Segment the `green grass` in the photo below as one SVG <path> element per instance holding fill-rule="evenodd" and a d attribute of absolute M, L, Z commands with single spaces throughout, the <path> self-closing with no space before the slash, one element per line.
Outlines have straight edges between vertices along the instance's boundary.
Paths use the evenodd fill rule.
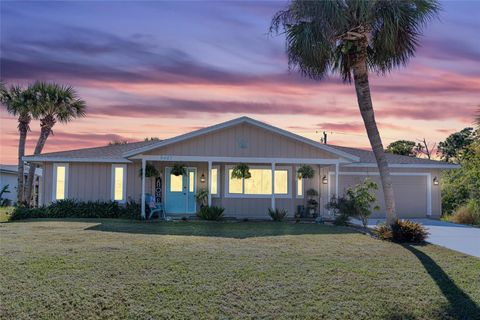
<path fill-rule="evenodd" d="M 34 220 L 0 224 L 0 319 L 83 319 L 87 318 L 120 319 L 196 318 L 201 319 L 401 319 L 480 319 L 480 259 L 431 245 L 419 246 L 404 246 L 376 240 L 348 229 L 322 225 L 255 222 L 236 223 L 196 222 L 147 223 L 115 220 Z"/>

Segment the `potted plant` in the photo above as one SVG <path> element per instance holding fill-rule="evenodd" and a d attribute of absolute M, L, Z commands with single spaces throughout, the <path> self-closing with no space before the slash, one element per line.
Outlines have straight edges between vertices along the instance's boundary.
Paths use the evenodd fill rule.
<path fill-rule="evenodd" d="M 232 179 L 247 179 L 251 178 L 251 174 L 249 170 L 249 166 L 246 164 L 239 164 L 235 166 L 232 171 L 231 176 Z"/>
<path fill-rule="evenodd" d="M 308 198 L 307 202 L 307 206 L 309 214 L 313 217 L 315 218 L 317 216 L 317 212 L 318 204 L 317 198 L 319 194 L 318 193 L 314 188 L 307 190 L 306 194 Z"/>
<path fill-rule="evenodd" d="M 175 163 L 172 168 L 170 173 L 176 176 L 182 176 L 187 174 L 187 169 L 186 171 L 185 165 L 181 164 Z"/>
<path fill-rule="evenodd" d="M 145 177 L 158 177 L 160 174 L 158 170 L 157 170 L 153 164 L 147 163 L 145 169 Z M 140 174 L 139 172 L 140 178 L 142 175 L 142 168 L 140 168 Z"/>
<path fill-rule="evenodd" d="M 200 210 L 202 210 L 202 208 L 207 207 L 208 201 L 208 190 L 205 188 L 200 188 L 196 195 L 196 199 L 198 202 L 200 206 Z"/>
<path fill-rule="evenodd" d="M 315 172 L 313 168 L 311 166 L 307 165 L 302 165 L 299 169 L 298 167 L 297 174 L 298 178 L 303 179 L 310 179 L 314 177 Z"/>

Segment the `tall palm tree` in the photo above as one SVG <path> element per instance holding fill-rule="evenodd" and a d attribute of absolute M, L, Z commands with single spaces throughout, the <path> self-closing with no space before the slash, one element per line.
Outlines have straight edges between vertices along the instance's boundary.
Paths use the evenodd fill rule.
<path fill-rule="evenodd" d="M 353 0 L 292 0 L 286 10 L 277 12 L 271 23 L 270 32 L 284 31 L 286 35 L 286 47 L 290 70 L 298 70 L 302 75 L 315 79 L 322 79 L 329 74 L 339 74 L 345 83 L 351 83 L 353 75 L 359 109 L 364 122 L 370 143 L 375 156 L 380 174 L 387 212 L 387 223 L 391 224 L 396 220 L 394 196 L 391 178 L 381 138 L 376 124 L 369 86 L 369 71 L 384 75 L 396 67 L 404 66 L 414 54 L 423 28 L 429 20 L 435 17 L 440 9 L 436 0 L 373 0 L 369 1 Z"/>
<path fill-rule="evenodd" d="M 40 121 L 41 131 L 33 154 L 37 155 L 41 153 L 50 134 L 53 132 L 52 129 L 57 122 L 63 123 L 67 123 L 77 118 L 85 117 L 86 102 L 79 98 L 75 90 L 70 86 L 64 86 L 54 83 L 37 82 L 29 88 L 37 98 L 40 106 Z M 32 199 L 32 193 L 35 170 L 35 166 L 31 165 L 28 173 L 25 196 L 25 199 L 30 203 Z"/>
<path fill-rule="evenodd" d="M 19 86 L 12 86 L 8 89 L 2 82 L 0 85 L 0 101 L 6 108 L 7 112 L 17 117 L 18 117 L 19 145 L 18 143 L 18 165 L 17 188 L 17 205 L 24 205 L 24 163 L 22 158 L 25 154 L 25 148 L 27 135 L 30 130 L 30 123 L 32 119 L 37 119 L 39 114 L 38 106 L 35 102 L 35 98 L 29 89 L 24 89 Z"/>

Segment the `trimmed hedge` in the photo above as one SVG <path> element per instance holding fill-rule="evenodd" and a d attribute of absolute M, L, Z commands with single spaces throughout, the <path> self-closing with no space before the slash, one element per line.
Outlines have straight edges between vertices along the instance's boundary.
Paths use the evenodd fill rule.
<path fill-rule="evenodd" d="M 139 203 L 132 201 L 127 202 L 124 207 L 115 202 L 112 201 L 108 202 L 94 201 L 82 202 L 68 199 L 55 202 L 50 205 L 37 208 L 28 208 L 18 207 L 13 211 L 9 217 L 9 221 L 36 218 L 113 218 L 136 219 L 141 219 L 141 207 Z"/>

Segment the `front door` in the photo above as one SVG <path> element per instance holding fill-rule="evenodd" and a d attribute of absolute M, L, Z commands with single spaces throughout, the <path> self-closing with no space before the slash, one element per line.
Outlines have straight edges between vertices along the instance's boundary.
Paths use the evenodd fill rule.
<path fill-rule="evenodd" d="M 171 168 L 167 167 L 165 171 L 166 192 L 165 207 L 166 213 L 196 213 L 196 201 L 195 197 L 196 191 L 196 168 L 187 168 L 187 174 L 183 176 L 176 176 L 171 173 Z"/>

